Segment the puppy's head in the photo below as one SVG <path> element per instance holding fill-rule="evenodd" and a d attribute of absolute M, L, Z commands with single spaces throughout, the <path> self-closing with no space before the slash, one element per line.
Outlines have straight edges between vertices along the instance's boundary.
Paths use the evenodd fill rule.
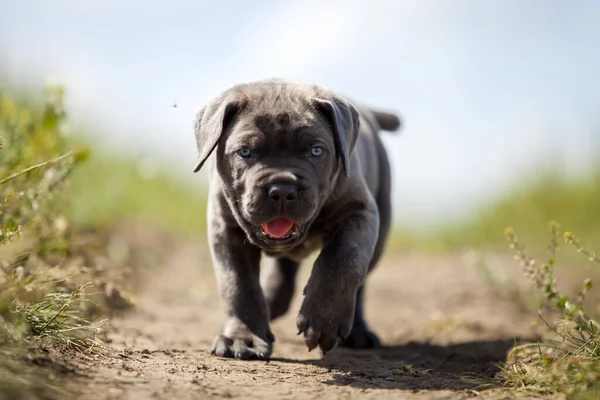
<path fill-rule="evenodd" d="M 358 115 L 352 104 L 322 88 L 274 81 L 241 85 L 228 90 L 200 111 L 197 118 L 196 131 L 199 159 L 194 171 L 199 171 L 212 152 L 216 150 L 217 168 L 224 184 L 225 195 L 233 214 L 251 242 L 266 250 L 277 251 L 291 249 L 302 241 L 326 200 L 330 196 L 339 176 L 349 175 L 351 153 L 358 135 Z"/>

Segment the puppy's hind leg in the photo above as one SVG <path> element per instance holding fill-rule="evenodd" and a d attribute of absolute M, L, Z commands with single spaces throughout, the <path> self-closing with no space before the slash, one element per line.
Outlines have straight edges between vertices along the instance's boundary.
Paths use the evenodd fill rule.
<path fill-rule="evenodd" d="M 269 312 L 270 321 L 284 315 L 288 310 L 295 291 L 296 283 L 295 285 L 296 277 L 300 264 L 297 262 L 287 258 L 277 258 L 269 257 L 266 262 L 265 269 L 261 274 L 261 284 Z"/>

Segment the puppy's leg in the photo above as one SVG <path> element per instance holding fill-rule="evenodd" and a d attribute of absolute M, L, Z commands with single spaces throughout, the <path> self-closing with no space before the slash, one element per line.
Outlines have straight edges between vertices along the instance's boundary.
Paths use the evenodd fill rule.
<path fill-rule="evenodd" d="M 295 285 L 296 277 L 300 263 L 286 258 L 277 258 L 269 257 L 264 273 L 261 276 L 261 284 L 268 308 L 271 321 L 285 314 L 288 310 L 295 291 Z"/>
<path fill-rule="evenodd" d="M 212 348 L 212 354 L 223 357 L 233 357 L 243 359 L 267 359 L 271 356 L 274 337 L 270 330 L 266 303 L 259 283 L 260 255 L 260 249 L 248 243 L 243 232 L 237 227 L 228 226 L 219 218 L 212 218 L 209 234 L 209 239 L 214 267 L 227 318 L 223 327 L 222 333 L 215 338 Z"/>
<path fill-rule="evenodd" d="M 370 330 L 364 318 L 364 285 L 360 287 L 357 293 L 356 305 L 353 325 L 350 333 L 348 337 L 342 341 L 341 346 L 351 348 L 361 349 L 366 348 L 376 348 L 381 346 L 380 341 L 376 334 Z"/>
<path fill-rule="evenodd" d="M 383 253 L 391 227 L 392 216 L 391 193 L 391 170 L 388 158 L 382 144 L 378 140 L 377 144 L 379 156 L 380 187 L 376 197 L 376 201 L 379 212 L 380 222 L 377 242 L 369 268 L 369 272 L 374 269 Z M 354 321 L 351 333 L 342 343 L 343 346 L 353 348 L 375 348 L 381 346 L 380 340 L 369 328 L 364 317 L 364 297 L 365 285 L 362 285 L 357 294 L 357 300 Z"/>
<path fill-rule="evenodd" d="M 374 203 L 369 209 L 357 212 L 349 216 L 328 241 L 315 263 L 308 283 L 304 291 L 305 297 L 297 319 L 298 330 L 304 333 L 305 342 L 310 351 L 318 345 L 324 353 L 332 349 L 339 339 L 345 339 L 349 334 L 353 325 L 358 290 L 363 283 L 371 262 L 379 228 L 379 215 Z"/>
<path fill-rule="evenodd" d="M 364 298 L 365 284 L 363 284 L 357 292 L 355 313 L 352 329 L 348 337 L 340 344 L 345 347 L 354 348 L 376 348 L 381 346 L 380 341 L 376 334 L 370 330 L 364 316 Z M 386 217 L 381 219 L 378 239 L 374 254 L 369 267 L 369 272 L 376 266 L 383 252 L 390 229 L 390 217 L 391 211 L 390 201 L 379 203 L 381 215 Z"/>

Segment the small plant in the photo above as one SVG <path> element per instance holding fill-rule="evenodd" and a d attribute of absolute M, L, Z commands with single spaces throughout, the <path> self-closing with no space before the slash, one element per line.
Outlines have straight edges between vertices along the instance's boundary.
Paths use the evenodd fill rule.
<path fill-rule="evenodd" d="M 429 374 L 432 370 L 419 370 L 415 369 L 412 365 L 403 363 L 401 362 L 397 368 L 393 368 L 390 372 L 395 375 L 402 376 L 408 376 L 417 377 Z"/>
<path fill-rule="evenodd" d="M 591 279 L 585 279 L 575 297 L 565 294 L 558 286 L 554 271 L 557 263 L 556 252 L 559 247 L 560 227 L 558 223 L 552 221 L 549 225 L 550 238 L 548 261 L 540 264 L 530 256 L 512 228 L 506 228 L 505 235 L 511 248 L 522 265 L 525 276 L 543 293 L 546 306 L 556 315 L 556 322 L 552 323 L 538 311 L 538 315 L 549 329 L 551 335 L 540 343 L 516 346 L 509 356 L 509 361 L 502 369 L 506 385 L 541 392 L 561 391 L 568 393 L 600 389 L 600 324 L 584 307 L 584 301 L 592 286 Z M 587 257 L 589 261 L 600 265 L 600 261 L 593 251 L 586 250 L 575 235 L 566 231 L 562 236 L 565 242 Z"/>

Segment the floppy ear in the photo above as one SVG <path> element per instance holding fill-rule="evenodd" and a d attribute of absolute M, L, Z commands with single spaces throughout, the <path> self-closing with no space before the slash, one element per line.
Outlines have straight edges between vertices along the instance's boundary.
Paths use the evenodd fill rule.
<path fill-rule="evenodd" d="M 199 157 L 197 162 L 193 170 L 194 173 L 198 172 L 216 147 L 223 133 L 228 128 L 245 104 L 243 100 L 232 94 L 224 94 L 200 110 L 197 115 L 195 127 L 195 134 Z"/>
<path fill-rule="evenodd" d="M 350 173 L 350 158 L 358 137 L 359 127 L 359 116 L 357 111 L 351 104 L 344 100 L 335 97 L 331 100 L 315 99 L 317 109 L 329 122 L 332 128 L 337 155 L 341 159 L 344 173 L 348 177 Z"/>

